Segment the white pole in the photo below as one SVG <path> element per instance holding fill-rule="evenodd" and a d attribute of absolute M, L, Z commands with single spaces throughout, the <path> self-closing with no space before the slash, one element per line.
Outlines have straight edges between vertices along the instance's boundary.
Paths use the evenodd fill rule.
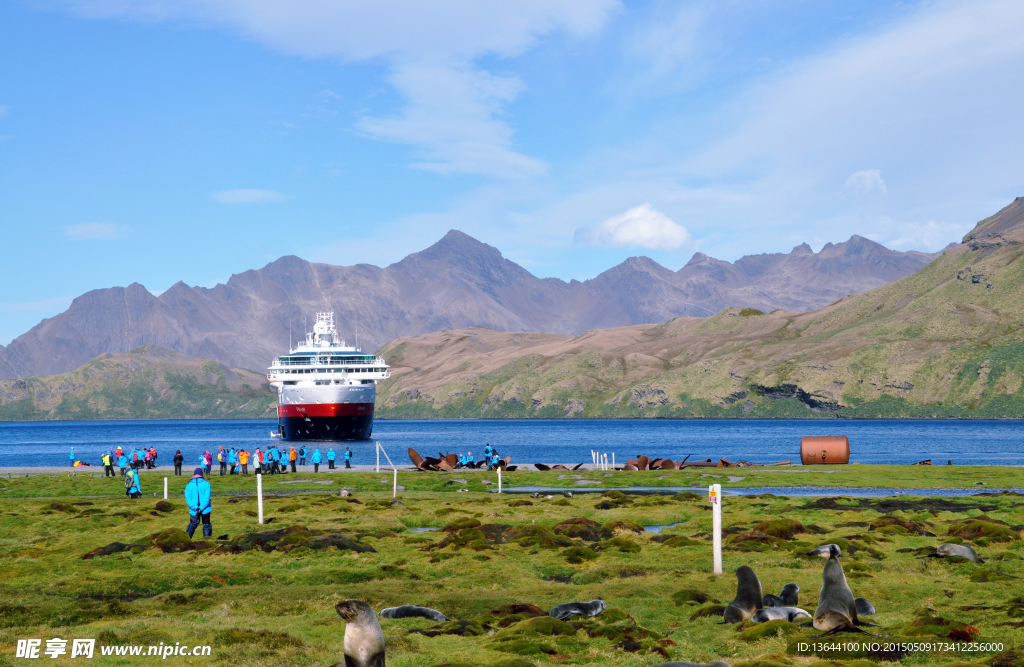
<path fill-rule="evenodd" d="M 262 487 L 262 474 L 256 474 L 257 484 L 258 508 L 258 523 L 262 525 L 264 522 Z"/>
<path fill-rule="evenodd" d="M 608 457 L 606 452 L 603 456 L 603 469 L 606 470 L 608 469 Z"/>
<path fill-rule="evenodd" d="M 612 456 L 612 468 L 614 471 L 615 467 L 615 454 L 613 451 Z"/>
<path fill-rule="evenodd" d="M 721 514 L 722 496 L 720 484 L 714 484 L 709 487 L 709 499 L 712 504 L 713 514 L 713 560 L 714 574 L 722 574 L 722 525 Z"/>
<path fill-rule="evenodd" d="M 379 441 L 376 441 L 376 472 L 379 473 L 380 461 L 380 445 Z"/>
<path fill-rule="evenodd" d="M 168 498 L 168 479 L 166 476 L 164 479 L 164 499 L 167 500 Z"/>
<path fill-rule="evenodd" d="M 397 496 L 397 469 L 394 469 L 393 495 L 394 498 L 398 497 Z"/>
<path fill-rule="evenodd" d="M 498 482 L 498 494 L 502 493 L 502 472 L 500 466 L 497 470 Z"/>

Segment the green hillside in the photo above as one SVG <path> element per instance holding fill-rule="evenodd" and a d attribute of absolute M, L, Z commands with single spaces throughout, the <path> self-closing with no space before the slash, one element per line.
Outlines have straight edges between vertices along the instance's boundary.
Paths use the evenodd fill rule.
<path fill-rule="evenodd" d="M 104 354 L 71 372 L 52 376 L 0 381 L 0 421 L 55 420 L 195 418 L 248 418 L 276 416 L 276 393 L 269 387 L 264 376 L 247 370 L 227 368 L 217 362 L 199 359 L 154 346 L 144 346 L 125 354 Z"/>
<path fill-rule="evenodd" d="M 708 319 L 680 318 L 661 324 L 588 332 L 576 337 L 551 334 L 518 334 L 473 328 L 398 339 L 379 351 L 394 367 L 394 375 L 378 395 L 378 415 L 392 417 L 874 417 L 1024 418 L 1024 224 L 1024 197 L 1020 199 L 979 225 L 965 240 L 920 271 L 901 280 L 845 299 L 808 314 L 728 309 Z"/>

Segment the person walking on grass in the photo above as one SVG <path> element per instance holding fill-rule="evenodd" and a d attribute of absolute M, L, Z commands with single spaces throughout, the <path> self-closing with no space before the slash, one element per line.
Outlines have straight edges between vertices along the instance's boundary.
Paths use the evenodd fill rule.
<path fill-rule="evenodd" d="M 140 475 L 137 469 L 130 469 L 126 471 L 125 478 L 126 495 L 130 498 L 136 499 L 141 497 L 141 490 Z"/>
<path fill-rule="evenodd" d="M 112 454 L 108 451 L 102 455 L 101 460 L 104 467 L 104 477 L 114 477 L 113 469 Z"/>
<path fill-rule="evenodd" d="M 241 474 L 248 477 L 248 472 L 249 452 L 243 449 L 238 452 L 238 460 L 241 467 Z"/>
<path fill-rule="evenodd" d="M 334 465 L 336 455 L 332 447 L 327 454 L 329 469 L 333 470 L 335 466 Z"/>
<path fill-rule="evenodd" d="M 184 458 L 180 450 L 177 450 L 173 458 L 174 469 L 174 473 L 177 477 L 182 475 L 182 467 Z"/>
<path fill-rule="evenodd" d="M 318 473 L 319 466 L 321 462 L 321 453 L 317 447 L 312 455 L 311 460 L 314 467 L 314 472 Z"/>
<path fill-rule="evenodd" d="M 193 477 L 187 485 L 184 493 L 186 502 L 188 506 L 191 519 L 186 529 L 187 533 L 191 539 L 196 529 L 202 522 L 203 537 L 212 537 L 211 515 L 212 511 L 211 498 L 211 484 L 204 478 L 202 468 L 196 468 L 194 472 Z"/>
<path fill-rule="evenodd" d="M 347 447 L 344 455 L 345 465 L 346 469 L 351 469 L 351 465 L 352 453 L 351 449 Z"/>

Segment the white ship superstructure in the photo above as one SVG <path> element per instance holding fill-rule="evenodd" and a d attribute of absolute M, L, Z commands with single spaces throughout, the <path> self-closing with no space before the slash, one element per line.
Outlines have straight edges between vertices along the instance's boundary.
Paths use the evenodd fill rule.
<path fill-rule="evenodd" d="M 347 346 L 344 340 L 338 341 L 333 312 L 321 312 L 305 341 L 284 355 L 277 357 L 268 371 L 268 380 L 279 392 L 279 433 L 285 440 L 338 440 L 367 439 L 371 437 L 377 382 L 390 377 L 390 368 L 381 357 L 362 353 L 357 347 Z"/>

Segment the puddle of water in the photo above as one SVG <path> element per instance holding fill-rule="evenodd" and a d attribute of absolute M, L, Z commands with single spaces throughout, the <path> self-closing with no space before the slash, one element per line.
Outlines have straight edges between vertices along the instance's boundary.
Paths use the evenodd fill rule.
<path fill-rule="evenodd" d="M 419 528 L 411 528 L 410 531 L 412 533 L 421 533 L 426 532 L 437 531 L 441 528 L 433 527 L 421 527 Z"/>
<path fill-rule="evenodd" d="M 644 529 L 646 532 L 659 533 L 664 529 L 684 525 L 685 521 L 681 523 L 678 523 L 663 525 L 645 526 Z"/>
<path fill-rule="evenodd" d="M 838 496 L 859 497 L 923 496 L 938 497 L 962 497 L 971 496 L 981 493 L 999 493 L 1004 491 L 1024 493 L 1024 489 L 1018 488 L 904 488 L 900 489 L 879 487 L 808 487 L 759 487 L 722 489 L 725 495 L 738 496 L 769 494 L 780 496 L 815 496 L 834 497 Z M 634 486 L 613 488 L 573 488 L 574 493 L 603 493 L 612 490 L 645 494 L 675 494 L 685 491 L 701 493 L 707 491 L 705 486 L 690 487 L 674 486 Z M 522 486 L 504 488 L 505 493 L 528 493 L 532 492 L 551 493 L 560 493 L 566 489 L 555 487 Z"/>

